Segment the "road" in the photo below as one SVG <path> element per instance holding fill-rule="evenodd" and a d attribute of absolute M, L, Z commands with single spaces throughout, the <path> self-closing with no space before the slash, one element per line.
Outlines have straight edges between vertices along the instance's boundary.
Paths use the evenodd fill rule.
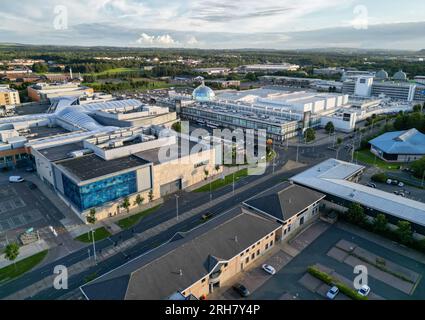
<path fill-rule="evenodd" d="M 57 299 L 84 284 L 87 276 L 95 274 L 99 276 L 121 265 L 127 261 L 152 249 L 167 241 L 177 232 L 190 230 L 198 225 L 203 212 L 173 226 L 159 234 L 135 245 L 127 250 L 123 251 L 79 274 L 69 277 L 69 290 L 56 290 L 52 288 L 43 291 L 32 298 L 36 299 Z M 53 268 L 57 265 L 69 266 L 87 258 L 87 248 L 83 248 L 53 262 L 29 272 L 13 281 L 0 286 L 0 298 L 4 298 L 17 291 L 21 290 L 53 273 Z M 161 208 L 154 214 L 148 216 L 142 220 L 134 227 L 128 230 L 124 230 L 106 239 L 96 243 L 96 249 L 100 251 L 115 245 L 132 237 L 136 233 L 140 233 L 170 219 L 175 219 L 176 212 L 174 195 L 165 200 Z M 303 168 L 288 172 L 272 174 L 273 168 L 269 165 L 265 174 L 271 178 L 240 194 L 236 194 L 226 200 L 213 205 L 208 211 L 218 215 L 223 213 L 258 193 L 275 185 L 305 169 Z M 314 164 L 333 156 L 334 151 L 329 150 L 326 145 L 318 147 L 299 147 L 299 159 Z M 181 214 L 208 202 L 210 198 L 209 193 L 196 193 L 180 192 L 179 210 Z M 295 148 L 291 148 L 287 151 L 279 148 L 277 158 L 275 162 L 277 170 L 285 164 L 288 159 L 295 160 Z M 264 176 L 250 176 L 235 182 L 235 190 L 255 181 Z M 232 192 L 232 184 L 213 192 L 212 196 L 213 200 L 221 196 Z"/>

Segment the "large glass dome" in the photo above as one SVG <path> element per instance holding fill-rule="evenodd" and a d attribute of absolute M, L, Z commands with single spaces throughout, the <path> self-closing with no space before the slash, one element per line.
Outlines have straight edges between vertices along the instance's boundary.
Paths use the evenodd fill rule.
<path fill-rule="evenodd" d="M 407 76 L 406 73 L 405 73 L 401 70 L 397 72 L 396 72 L 393 77 L 394 80 L 402 81 L 406 81 L 407 80 Z"/>
<path fill-rule="evenodd" d="M 204 102 L 211 101 L 215 99 L 215 95 L 214 91 L 203 83 L 201 85 L 194 89 L 193 94 L 192 92 L 193 99 L 199 102 Z"/>

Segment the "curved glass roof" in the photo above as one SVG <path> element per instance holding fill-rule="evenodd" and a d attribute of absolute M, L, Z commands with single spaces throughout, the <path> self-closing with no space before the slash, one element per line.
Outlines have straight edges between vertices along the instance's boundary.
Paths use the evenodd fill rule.
<path fill-rule="evenodd" d="M 82 112 L 76 107 L 69 107 L 58 112 L 56 116 L 58 118 L 75 126 L 89 131 L 104 130 L 108 129 L 110 127 L 105 127 L 100 124 L 88 115 L 86 113 Z M 110 126 L 111 130 L 116 129 L 115 127 L 111 127 Z"/>

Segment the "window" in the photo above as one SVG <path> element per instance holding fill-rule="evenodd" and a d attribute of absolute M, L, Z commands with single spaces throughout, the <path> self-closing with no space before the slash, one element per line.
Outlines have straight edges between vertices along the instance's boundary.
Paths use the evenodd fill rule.
<path fill-rule="evenodd" d="M 243 257 L 244 253 L 242 252 L 240 255 L 240 257 Z"/>
<path fill-rule="evenodd" d="M 270 242 L 270 247 L 274 246 L 273 245 L 273 241 Z"/>
<path fill-rule="evenodd" d="M 252 253 L 251 258 L 252 259 L 256 258 L 255 257 L 255 253 Z"/>
<path fill-rule="evenodd" d="M 260 250 L 257 250 L 257 256 L 261 255 L 260 254 Z"/>
<path fill-rule="evenodd" d="M 206 279 L 207 278 L 202 279 L 201 283 L 202 282 L 203 284 L 206 280 Z"/>
<path fill-rule="evenodd" d="M 265 250 L 267 250 L 269 245 L 268 242 L 265 247 Z"/>
<path fill-rule="evenodd" d="M 248 256 L 245 260 L 246 265 L 248 262 L 249 264 L 249 258 Z"/>

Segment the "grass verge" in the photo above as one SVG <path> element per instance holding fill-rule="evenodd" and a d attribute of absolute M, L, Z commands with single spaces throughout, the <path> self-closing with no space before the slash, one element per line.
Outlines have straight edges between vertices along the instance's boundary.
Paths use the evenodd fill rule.
<path fill-rule="evenodd" d="M 17 277 L 27 272 L 32 269 L 37 265 L 44 259 L 48 252 L 48 250 L 44 250 L 34 255 L 21 260 L 15 263 L 0 269 L 0 282 L 8 281 Z"/>
<path fill-rule="evenodd" d="M 398 170 L 402 164 L 403 163 L 388 163 L 382 160 L 373 154 L 368 150 L 360 150 L 355 152 L 355 157 L 358 161 L 369 165 L 378 167 L 387 170 Z"/>
<path fill-rule="evenodd" d="M 194 192 L 202 192 L 213 191 L 217 189 L 221 188 L 229 184 L 233 183 L 233 174 L 229 174 L 222 179 L 220 178 L 205 185 L 199 188 L 194 190 Z M 248 169 L 243 169 L 234 173 L 234 178 L 235 182 L 242 178 L 247 176 L 248 174 Z"/>
<path fill-rule="evenodd" d="M 122 219 L 117 222 L 116 224 L 123 229 L 127 229 L 138 223 L 140 220 L 157 210 L 162 205 L 158 205 L 156 206 L 141 212 Z"/>
<path fill-rule="evenodd" d="M 94 234 L 94 238 L 95 242 L 102 240 L 112 235 L 111 234 L 105 227 L 101 227 L 97 229 L 96 228 Z M 91 234 L 90 236 L 89 234 L 90 232 L 86 233 L 85 233 L 79 236 L 74 239 L 75 240 L 86 243 L 88 243 L 92 242 Z"/>

